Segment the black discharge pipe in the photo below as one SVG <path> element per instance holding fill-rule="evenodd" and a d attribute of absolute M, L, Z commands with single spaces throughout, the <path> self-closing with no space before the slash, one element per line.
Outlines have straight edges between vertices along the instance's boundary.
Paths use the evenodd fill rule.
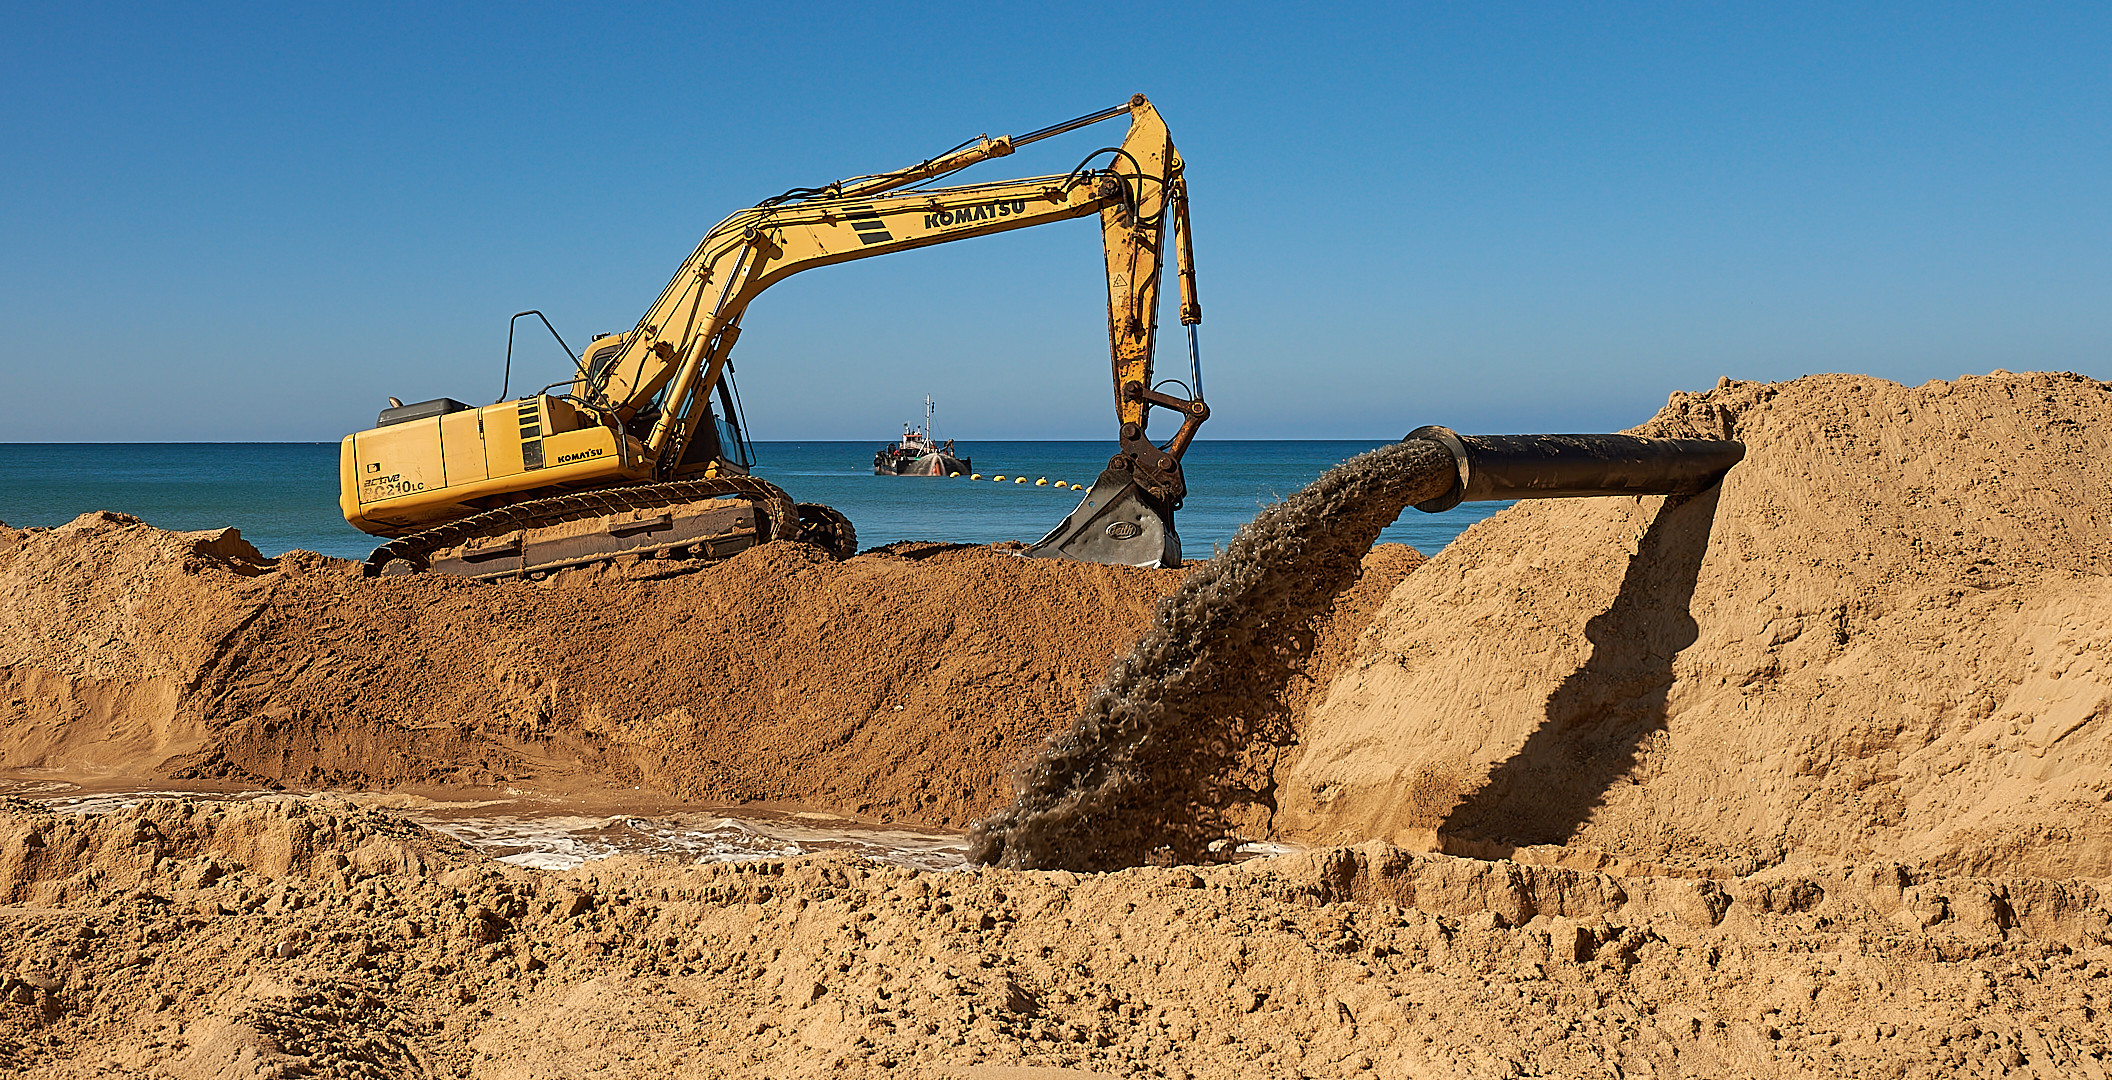
<path fill-rule="evenodd" d="M 1406 439 L 1424 439 L 1442 444 L 1453 456 L 1459 475 L 1445 495 L 1413 505 L 1419 510 L 1431 514 L 1451 509 L 1462 502 L 1581 497 L 1694 494 L 1711 486 L 1744 457 L 1745 445 L 1738 441 L 1652 438 L 1615 434 L 1575 434 L 1463 436 L 1444 426 L 1425 426 L 1410 432 Z"/>

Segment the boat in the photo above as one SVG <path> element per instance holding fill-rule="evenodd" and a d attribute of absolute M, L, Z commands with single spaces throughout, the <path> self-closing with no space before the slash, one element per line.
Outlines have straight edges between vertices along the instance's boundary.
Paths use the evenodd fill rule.
<path fill-rule="evenodd" d="M 926 395 L 923 425 L 905 424 L 901 440 L 883 447 L 874 455 L 873 470 L 875 475 L 916 476 L 936 476 L 965 475 L 970 472 L 970 460 L 956 454 L 953 440 L 949 439 L 942 444 L 935 440 L 932 432 L 933 400 Z"/>

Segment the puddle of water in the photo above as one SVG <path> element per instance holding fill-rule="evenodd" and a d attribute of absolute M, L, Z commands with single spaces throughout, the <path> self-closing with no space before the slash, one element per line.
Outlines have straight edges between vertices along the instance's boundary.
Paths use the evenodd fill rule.
<path fill-rule="evenodd" d="M 282 793 L 267 791 L 221 792 L 202 792 L 175 790 L 152 790 L 105 792 L 80 796 L 64 796 L 37 791 L 13 790 L 4 793 L 32 800 L 62 811 L 91 815 L 98 815 L 137 805 L 148 800 L 170 798 L 212 802 L 235 802 L 288 797 Z"/>
<path fill-rule="evenodd" d="M 330 792 L 331 797 L 390 812 L 464 842 L 502 862 L 533 869 L 566 870 L 619 854 L 671 855 L 700 863 L 751 861 L 841 851 L 920 870 L 945 871 L 964 869 L 967 846 L 962 834 L 862 823 L 824 813 L 705 809 L 649 814 L 591 815 L 524 792 L 510 791 L 507 798 L 440 801 L 396 793 Z M 312 799 L 317 795 L 266 791 L 129 790 L 74 794 L 80 787 L 62 783 L 0 784 L 0 793 L 31 799 L 66 812 L 99 815 L 161 797 L 225 802 Z"/>
<path fill-rule="evenodd" d="M 966 841 L 961 835 L 864 825 L 839 819 L 828 825 L 782 817 L 731 817 L 718 812 L 596 818 L 562 815 L 536 816 L 495 815 L 441 816 L 407 812 L 406 817 L 477 847 L 508 863 L 538 869 L 572 869 L 588 861 L 620 854 L 658 854 L 685 857 L 698 864 L 785 858 L 830 851 L 848 851 L 879 861 L 925 870 L 953 870 L 965 867 Z"/>
<path fill-rule="evenodd" d="M 1236 862 L 1257 858 L 1267 858 L 1300 852 L 1307 849 L 1301 846 L 1267 841 L 1247 841 L 1232 846 L 1233 857 Z"/>

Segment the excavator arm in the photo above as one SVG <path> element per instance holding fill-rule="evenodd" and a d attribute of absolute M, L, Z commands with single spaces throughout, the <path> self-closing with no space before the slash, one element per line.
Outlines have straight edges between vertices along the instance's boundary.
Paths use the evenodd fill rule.
<path fill-rule="evenodd" d="M 671 480 L 694 462 L 684 454 L 709 412 L 708 402 L 724 371 L 747 307 L 766 288 L 796 273 L 817 267 L 1099 214 L 1104 242 L 1110 347 L 1120 449 L 1076 513 L 1029 553 L 1156 565 L 1180 560 L 1171 516 L 1186 494 L 1180 459 L 1209 412 L 1196 386 L 1182 399 L 1158 392 L 1152 378 L 1162 264 L 1169 239 L 1175 243 L 1183 323 L 1199 324 L 1182 163 L 1155 108 L 1140 94 L 1124 105 L 1023 136 L 988 138 L 907 169 L 796 191 L 727 217 L 708 233 L 631 332 L 591 345 L 572 397 L 637 432 L 660 480 Z M 1031 142 L 1125 114 L 1131 122 L 1122 144 L 1095 152 L 1068 174 L 976 185 L 929 187 L 928 182 Z M 1149 439 L 1146 423 L 1154 405 L 1181 414 L 1180 430 L 1163 446 Z"/>

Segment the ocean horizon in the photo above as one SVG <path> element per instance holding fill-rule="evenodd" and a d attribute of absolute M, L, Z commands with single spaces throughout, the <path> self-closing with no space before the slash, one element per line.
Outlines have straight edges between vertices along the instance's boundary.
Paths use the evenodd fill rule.
<path fill-rule="evenodd" d="M 125 513 L 172 531 L 233 527 L 267 556 L 300 548 L 342 558 L 362 558 L 380 541 L 345 524 L 338 509 L 338 442 L 0 443 L 0 521 L 13 527 L 52 527 L 97 510 Z M 1034 479 L 1090 485 L 1115 448 L 1109 441 L 959 441 L 958 449 L 986 479 L 873 476 L 870 465 L 878 440 L 757 441 L 755 475 L 777 484 L 799 501 L 830 504 L 854 521 L 861 549 L 904 540 L 980 543 L 1036 540 L 1062 520 L 1084 492 L 1033 486 Z M 1261 509 L 1299 489 L 1349 456 L 1385 444 L 1385 440 L 1197 440 L 1184 459 L 1191 492 L 1175 519 L 1187 560 L 1206 559 Z M 1509 504 L 1473 502 L 1434 516 L 1408 509 L 1381 537 L 1433 555 L 1467 527 Z"/>

